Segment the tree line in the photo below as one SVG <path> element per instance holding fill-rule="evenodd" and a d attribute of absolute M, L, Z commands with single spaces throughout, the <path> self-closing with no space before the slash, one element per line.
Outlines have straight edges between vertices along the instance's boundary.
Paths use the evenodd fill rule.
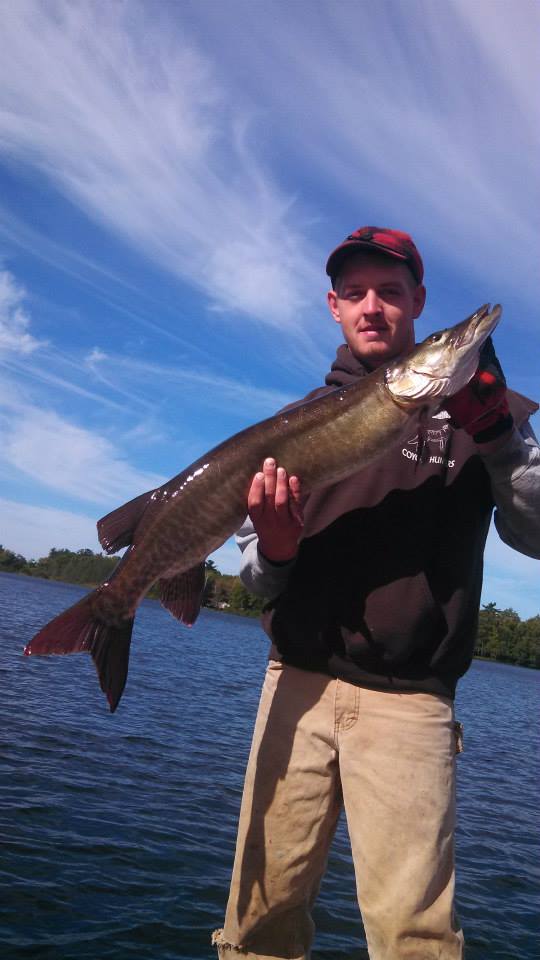
<path fill-rule="evenodd" d="M 75 552 L 65 549 L 52 548 L 47 556 L 36 560 L 28 560 L 23 556 L 5 548 L 0 545 L 0 571 L 14 573 L 90 586 L 94 586 L 108 579 L 119 561 L 120 556 L 107 556 L 88 549 L 82 549 Z M 210 608 L 219 609 L 242 615 L 259 616 L 265 601 L 250 594 L 237 576 L 222 574 L 212 560 L 206 560 L 206 583 L 203 598 L 203 605 Z M 159 592 L 156 586 L 147 594 L 151 598 L 158 598 Z"/>
<path fill-rule="evenodd" d="M 475 656 L 536 668 L 540 668 L 540 614 L 526 620 L 521 620 L 517 612 L 510 608 L 499 610 L 495 603 L 484 604 L 480 611 Z M 0 546 L 0 571 L 22 574 L 90 586 L 96 585 L 109 577 L 120 558 L 93 553 L 89 548 L 74 552 L 66 549 L 51 549 L 47 557 L 36 560 L 26 560 L 23 556 Z M 256 617 L 261 613 L 264 601 L 248 592 L 238 576 L 221 573 L 212 560 L 206 560 L 206 583 L 203 598 L 203 606 L 246 616 Z M 154 587 L 147 596 L 158 597 L 158 590 Z"/>

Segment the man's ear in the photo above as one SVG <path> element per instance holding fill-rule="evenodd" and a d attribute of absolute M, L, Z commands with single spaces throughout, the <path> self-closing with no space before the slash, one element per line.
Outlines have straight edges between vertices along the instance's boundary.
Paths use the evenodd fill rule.
<path fill-rule="evenodd" d="M 336 323 L 341 323 L 338 305 L 338 297 L 336 291 L 330 290 L 327 295 L 327 301 L 329 309 Z"/>
<path fill-rule="evenodd" d="M 413 319 L 419 317 L 422 312 L 425 305 L 426 299 L 426 288 L 421 284 L 415 288 L 414 296 L 413 313 Z"/>

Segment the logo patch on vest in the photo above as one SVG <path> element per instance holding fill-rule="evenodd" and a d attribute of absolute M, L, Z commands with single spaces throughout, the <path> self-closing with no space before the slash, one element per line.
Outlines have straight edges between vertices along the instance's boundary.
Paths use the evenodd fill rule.
<path fill-rule="evenodd" d="M 428 428 L 422 436 L 419 432 L 407 441 L 407 446 L 402 449 L 402 456 L 413 461 L 418 461 L 420 456 L 420 463 L 438 464 L 453 468 L 456 460 L 451 460 L 444 456 L 444 452 L 448 443 L 451 432 L 448 424 L 443 423 L 440 428 L 434 429 Z"/>

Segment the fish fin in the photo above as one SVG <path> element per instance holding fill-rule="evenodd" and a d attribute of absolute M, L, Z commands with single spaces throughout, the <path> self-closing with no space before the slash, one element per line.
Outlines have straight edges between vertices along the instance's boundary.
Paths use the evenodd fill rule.
<path fill-rule="evenodd" d="M 203 562 L 194 567 L 171 578 L 159 580 L 160 600 L 163 606 L 176 618 L 187 625 L 192 625 L 196 620 L 199 613 L 205 584 L 205 563 Z"/>
<path fill-rule="evenodd" d="M 127 678 L 130 644 L 134 619 L 125 620 L 118 625 L 107 625 L 95 616 L 92 609 L 92 601 L 95 591 L 51 621 L 37 633 L 24 649 L 25 656 L 36 655 L 66 654 L 84 651 L 91 653 L 96 668 L 101 688 L 107 697 L 111 712 L 115 711 L 123 692 Z"/>
<path fill-rule="evenodd" d="M 155 491 L 151 490 L 135 498 L 101 518 L 97 523 L 97 529 L 99 542 L 106 553 L 110 554 L 132 543 L 135 530 L 152 498 Z"/>
<path fill-rule="evenodd" d="M 92 646 L 90 651 L 97 671 L 101 689 L 106 695 L 111 713 L 115 711 L 123 693 L 127 679 L 131 639 L 134 622 L 133 618 L 114 626 L 102 624 L 98 624 L 95 630 Z"/>

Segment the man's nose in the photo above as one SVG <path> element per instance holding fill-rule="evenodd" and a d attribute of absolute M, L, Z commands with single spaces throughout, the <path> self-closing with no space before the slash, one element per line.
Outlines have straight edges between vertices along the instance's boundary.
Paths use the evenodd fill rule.
<path fill-rule="evenodd" d="M 376 290 L 372 288 L 367 290 L 364 300 L 364 313 L 369 314 L 375 314 L 380 312 L 381 306 L 379 297 Z"/>

